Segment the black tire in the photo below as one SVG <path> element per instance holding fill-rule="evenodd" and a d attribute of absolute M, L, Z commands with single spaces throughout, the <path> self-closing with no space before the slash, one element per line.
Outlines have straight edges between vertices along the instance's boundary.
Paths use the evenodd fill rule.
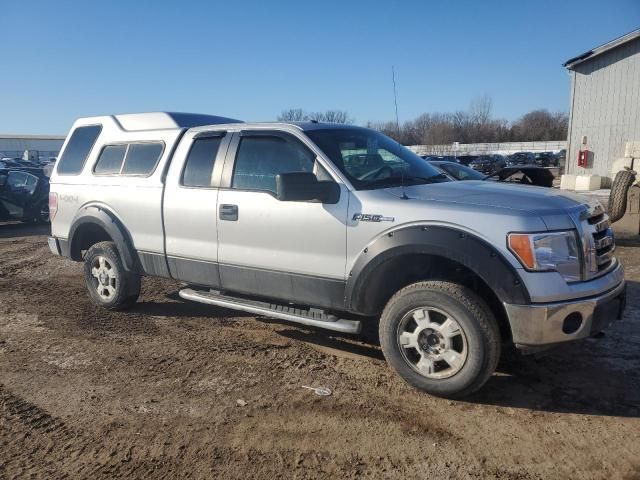
<path fill-rule="evenodd" d="M 501 340 L 496 320 L 487 305 L 469 288 L 454 283 L 443 281 L 424 281 L 407 286 L 395 294 L 387 304 L 381 316 L 379 329 L 380 341 L 386 360 L 404 380 L 414 387 L 433 395 L 449 398 L 458 398 L 466 396 L 482 387 L 495 370 L 500 356 Z M 409 352 L 415 352 L 419 358 L 422 354 L 417 348 L 401 346 L 402 336 L 407 333 L 402 325 L 409 322 L 406 318 L 415 318 L 412 312 L 421 311 L 424 306 L 433 309 L 426 318 L 435 321 L 433 317 L 442 316 L 454 319 L 460 329 L 466 346 L 466 357 L 458 371 L 446 378 L 431 378 L 417 371 L 417 366 L 409 360 Z M 416 322 L 415 332 L 410 334 L 418 338 L 415 333 L 421 328 Z M 425 328 L 419 335 L 429 331 Z"/>
<path fill-rule="evenodd" d="M 86 253 L 84 259 L 84 267 L 85 281 L 90 297 L 95 304 L 110 310 L 126 310 L 135 304 L 139 296 L 141 284 L 140 276 L 125 270 L 114 242 L 101 242 L 93 245 Z M 92 269 L 96 268 L 100 279 L 95 276 Z"/>
<path fill-rule="evenodd" d="M 608 211 L 610 222 L 615 222 L 621 219 L 625 214 L 627 206 L 627 194 L 629 189 L 634 182 L 636 173 L 630 170 L 621 170 L 616 175 L 612 184 L 610 192 Z"/>

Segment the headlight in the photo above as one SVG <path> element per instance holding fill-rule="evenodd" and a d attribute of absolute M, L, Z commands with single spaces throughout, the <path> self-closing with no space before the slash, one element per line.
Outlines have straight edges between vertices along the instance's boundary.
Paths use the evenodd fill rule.
<path fill-rule="evenodd" d="M 574 231 L 539 233 L 531 234 L 508 234 L 508 246 L 527 270 L 538 271 L 557 271 L 568 282 L 581 280 L 580 259 L 577 238 Z"/>

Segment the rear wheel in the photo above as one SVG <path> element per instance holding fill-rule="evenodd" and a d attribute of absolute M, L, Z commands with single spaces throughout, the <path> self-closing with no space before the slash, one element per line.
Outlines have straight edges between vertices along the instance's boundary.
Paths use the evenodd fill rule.
<path fill-rule="evenodd" d="M 380 321 L 380 339 L 386 359 L 405 381 L 417 388 L 431 394 L 451 398 L 463 397 L 479 389 L 488 379 L 495 370 L 500 354 L 500 334 L 494 317 L 487 305 L 470 289 L 454 283 L 438 281 L 426 281 L 410 285 L 394 295 L 385 308 Z"/>
<path fill-rule="evenodd" d="M 104 308 L 112 310 L 123 310 L 131 307 L 137 300 L 140 290 L 140 276 L 125 270 L 114 242 L 101 242 L 92 246 L 87 252 L 84 258 L 84 266 L 85 280 L 90 296 L 94 303 Z"/>

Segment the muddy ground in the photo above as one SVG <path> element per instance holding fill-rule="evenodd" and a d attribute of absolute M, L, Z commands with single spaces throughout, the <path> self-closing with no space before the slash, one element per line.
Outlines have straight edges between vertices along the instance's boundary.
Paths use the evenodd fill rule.
<path fill-rule="evenodd" d="M 145 278 L 139 304 L 129 313 L 109 313 L 90 304 L 81 275 L 81 265 L 49 254 L 46 244 L 46 227 L 0 224 L 0 477 L 79 478 L 367 478 L 592 478 L 627 479 L 640 477 L 640 244 L 626 243 L 618 249 L 629 279 L 629 306 L 625 320 L 612 327 L 604 338 L 586 340 L 539 358 L 512 358 L 501 362 L 500 368 L 480 393 L 465 401 L 445 401 L 410 389 L 385 365 L 373 330 L 358 338 L 343 337 L 267 319 L 180 301 L 176 282 Z M 324 386 L 333 390 L 331 397 L 318 397 L 301 386 Z"/>

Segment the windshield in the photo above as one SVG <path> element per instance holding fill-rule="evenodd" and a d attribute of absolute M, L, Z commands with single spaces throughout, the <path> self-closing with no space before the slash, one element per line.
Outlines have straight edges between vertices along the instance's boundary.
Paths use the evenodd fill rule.
<path fill-rule="evenodd" d="M 360 190 L 443 182 L 450 181 L 447 177 L 414 153 L 382 134 L 373 130 L 349 128 L 350 129 L 324 129 L 305 131 L 306 135 L 323 151 L 350 181 L 356 189 Z"/>

